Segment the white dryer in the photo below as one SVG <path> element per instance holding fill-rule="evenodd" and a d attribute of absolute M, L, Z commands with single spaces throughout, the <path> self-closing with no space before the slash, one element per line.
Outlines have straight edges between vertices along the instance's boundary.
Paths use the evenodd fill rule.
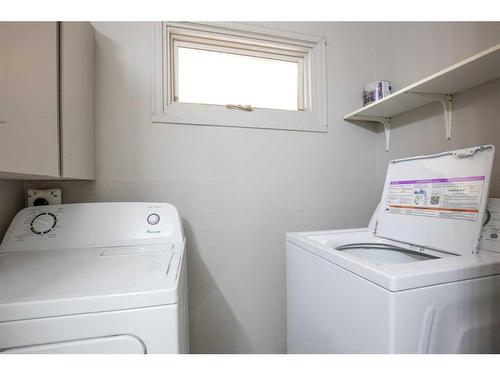
<path fill-rule="evenodd" d="M 13 220 L 0 247 L 0 353 L 185 353 L 189 351 L 188 330 L 187 282 L 184 237 L 180 218 L 175 207 L 164 203 L 93 203 L 30 207 L 20 211 Z"/>
<path fill-rule="evenodd" d="M 487 201 L 494 151 L 493 146 L 482 146 L 445 153 L 390 161 L 381 202 L 370 227 L 366 228 L 318 232 L 288 233 L 286 246 L 287 268 L 287 343 L 289 353 L 500 353 L 500 254 L 493 251 L 478 250 L 478 242 Z"/>

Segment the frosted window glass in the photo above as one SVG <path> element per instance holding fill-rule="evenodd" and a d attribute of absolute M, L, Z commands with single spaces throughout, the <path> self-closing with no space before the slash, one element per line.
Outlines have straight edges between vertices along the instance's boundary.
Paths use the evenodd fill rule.
<path fill-rule="evenodd" d="M 178 47 L 177 74 L 177 96 L 179 102 L 190 103 L 223 105 L 230 104 L 250 105 L 257 108 L 266 108 L 288 110 L 298 110 L 298 63 L 285 61 L 220 52 L 209 51 L 182 47 Z"/>

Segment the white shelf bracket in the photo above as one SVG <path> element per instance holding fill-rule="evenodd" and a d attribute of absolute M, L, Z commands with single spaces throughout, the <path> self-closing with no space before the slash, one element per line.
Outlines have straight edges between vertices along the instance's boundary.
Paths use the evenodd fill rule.
<path fill-rule="evenodd" d="M 386 152 L 390 151 L 389 150 L 390 144 L 391 120 L 391 117 L 365 116 L 356 116 L 356 120 L 364 121 L 375 122 L 382 124 L 384 126 L 384 130 L 386 143 Z"/>
<path fill-rule="evenodd" d="M 386 143 L 386 152 L 390 151 L 389 150 L 390 144 L 390 139 L 391 123 L 391 119 L 389 118 L 385 118 L 380 122 L 383 124 L 384 128 Z"/>
<path fill-rule="evenodd" d="M 446 136 L 449 141 L 451 138 L 452 128 L 453 96 L 448 94 L 423 93 L 421 92 L 408 92 L 408 93 L 430 98 L 441 103 L 443 107 L 444 112 L 444 116 Z"/>

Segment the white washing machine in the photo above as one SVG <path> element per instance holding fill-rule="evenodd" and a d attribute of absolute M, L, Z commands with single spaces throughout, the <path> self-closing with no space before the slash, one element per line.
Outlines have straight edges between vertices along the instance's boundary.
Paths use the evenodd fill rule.
<path fill-rule="evenodd" d="M 93 203 L 30 207 L 20 211 L 13 220 L 0 247 L 0 353 L 185 353 L 189 351 L 188 330 L 187 282 L 184 237 L 180 218 L 174 205 L 162 203 Z"/>
<path fill-rule="evenodd" d="M 369 228 L 287 234 L 286 252 L 287 262 L 287 341 L 289 353 L 500 353 L 500 254 L 495 251 L 499 245 L 488 244 L 489 251 L 478 250 L 478 242 L 487 201 L 494 151 L 493 146 L 482 146 L 440 154 L 390 161 L 381 202 Z M 491 238 L 497 239 L 498 228 L 490 231 Z"/>

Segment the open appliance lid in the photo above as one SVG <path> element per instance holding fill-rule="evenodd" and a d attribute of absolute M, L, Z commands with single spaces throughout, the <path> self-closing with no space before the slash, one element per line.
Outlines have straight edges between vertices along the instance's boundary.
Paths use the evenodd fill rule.
<path fill-rule="evenodd" d="M 446 152 L 440 154 L 393 160 L 389 164 L 375 232 L 377 236 L 407 243 L 420 247 L 424 247 L 461 255 L 470 254 L 476 252 L 488 195 L 494 152 L 494 146 L 488 145 Z"/>

